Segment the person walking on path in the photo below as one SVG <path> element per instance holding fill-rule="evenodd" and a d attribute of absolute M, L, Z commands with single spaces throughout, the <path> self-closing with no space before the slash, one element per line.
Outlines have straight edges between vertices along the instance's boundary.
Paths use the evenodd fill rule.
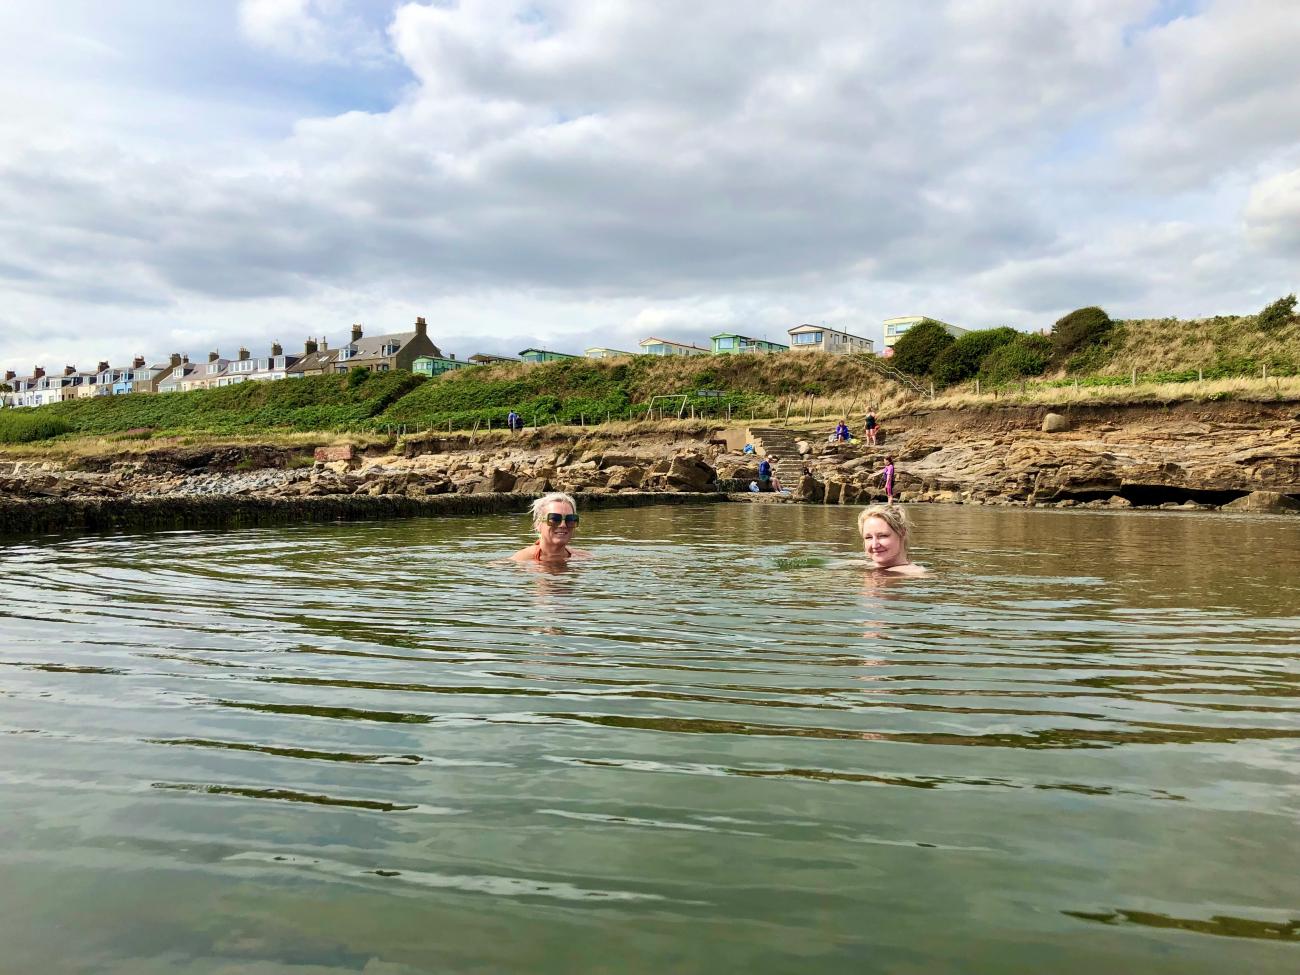
<path fill-rule="evenodd" d="M 876 432 L 878 424 L 874 409 L 868 409 L 865 420 L 865 434 L 866 440 L 869 445 L 876 445 Z"/>
<path fill-rule="evenodd" d="M 884 479 L 884 489 L 886 496 L 887 503 L 892 504 L 894 500 L 895 488 L 895 470 L 894 459 L 890 456 L 886 456 L 886 465 L 872 476 L 878 476 L 883 475 Z"/>

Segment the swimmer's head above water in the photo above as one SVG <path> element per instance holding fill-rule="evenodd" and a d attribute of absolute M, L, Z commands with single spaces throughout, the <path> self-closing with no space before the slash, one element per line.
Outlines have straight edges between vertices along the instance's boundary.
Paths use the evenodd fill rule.
<path fill-rule="evenodd" d="M 576 501 L 571 495 L 561 492 L 550 492 L 536 499 L 531 506 L 532 523 L 537 535 L 537 541 L 516 553 L 511 559 L 517 561 L 564 562 L 573 557 L 585 557 L 590 553 L 573 550 L 568 547 L 577 529 L 579 521 Z"/>
<path fill-rule="evenodd" d="M 919 574 L 926 570 L 912 563 L 907 549 L 912 527 L 903 508 L 891 504 L 877 504 L 865 508 L 858 517 L 858 529 L 863 542 L 864 551 L 876 569 L 908 574 Z"/>

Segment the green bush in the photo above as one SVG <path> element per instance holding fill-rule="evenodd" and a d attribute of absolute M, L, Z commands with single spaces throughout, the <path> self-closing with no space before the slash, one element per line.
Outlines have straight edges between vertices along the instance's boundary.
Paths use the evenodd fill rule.
<path fill-rule="evenodd" d="M 954 339 L 939 323 L 929 319 L 924 319 L 907 330 L 895 343 L 890 365 L 902 372 L 917 376 L 927 375 L 938 356 L 948 347 L 954 343 Z"/>
<path fill-rule="evenodd" d="M 1020 334 L 1013 341 L 997 347 L 982 360 L 978 376 L 982 382 L 996 385 L 1039 375 L 1046 369 L 1051 359 L 1052 343 L 1046 336 L 1034 334 Z"/>
<path fill-rule="evenodd" d="M 939 353 L 928 372 L 937 384 L 947 385 L 972 378 L 979 372 L 984 358 L 994 350 L 1014 341 L 1021 334 L 1011 327 L 1003 327 L 972 331 L 958 338 Z"/>
<path fill-rule="evenodd" d="M 1290 294 L 1277 300 L 1264 308 L 1257 317 L 1258 327 L 1264 331 L 1271 332 L 1279 330 L 1292 322 L 1295 318 L 1295 309 L 1297 302 L 1296 294 Z"/>
<path fill-rule="evenodd" d="M 1098 307 L 1091 306 L 1078 309 L 1064 316 L 1054 324 L 1051 335 L 1052 346 L 1055 360 L 1062 362 L 1075 352 L 1100 344 L 1115 325 L 1104 310 Z"/>
<path fill-rule="evenodd" d="M 64 434 L 72 432 L 73 427 L 61 418 L 50 415 L 41 408 L 17 408 L 0 411 L 0 443 L 22 443 L 48 439 Z"/>

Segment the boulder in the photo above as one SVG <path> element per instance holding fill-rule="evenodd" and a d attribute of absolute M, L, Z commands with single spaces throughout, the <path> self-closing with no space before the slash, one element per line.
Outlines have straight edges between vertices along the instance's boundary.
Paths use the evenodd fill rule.
<path fill-rule="evenodd" d="M 1270 491 L 1256 491 L 1222 506 L 1222 510 L 1238 512 L 1279 514 L 1300 512 L 1300 503 L 1290 496 Z"/>
<path fill-rule="evenodd" d="M 644 477 L 644 473 L 639 467 L 615 466 L 606 470 L 609 478 L 605 486 L 612 490 L 619 490 L 640 487 Z"/>
<path fill-rule="evenodd" d="M 513 491 L 517 480 L 516 476 L 509 471 L 499 468 L 492 468 L 480 481 L 474 493 L 507 493 Z"/>
<path fill-rule="evenodd" d="M 704 457 L 696 454 L 679 454 L 672 459 L 665 476 L 669 489 L 701 492 L 711 490 L 716 481 L 716 472 Z"/>
<path fill-rule="evenodd" d="M 337 445 L 335 446 L 323 446 L 315 448 L 314 459 L 318 463 L 351 462 L 354 458 L 354 449 L 352 445 Z"/>
<path fill-rule="evenodd" d="M 803 474 L 792 494 L 795 499 L 803 502 L 820 503 L 825 497 L 825 486 L 810 474 Z"/>
<path fill-rule="evenodd" d="M 806 456 L 811 453 L 813 448 L 806 440 L 798 440 L 796 443 L 796 450 L 800 456 Z"/>
<path fill-rule="evenodd" d="M 548 477 L 535 477 L 517 480 L 513 491 L 530 495 L 541 495 L 550 492 L 553 488 L 552 483 Z"/>
<path fill-rule="evenodd" d="M 1041 427 L 1042 432 L 1049 433 L 1055 433 L 1067 431 L 1070 427 L 1068 420 L 1063 415 L 1049 412 L 1044 416 Z"/>

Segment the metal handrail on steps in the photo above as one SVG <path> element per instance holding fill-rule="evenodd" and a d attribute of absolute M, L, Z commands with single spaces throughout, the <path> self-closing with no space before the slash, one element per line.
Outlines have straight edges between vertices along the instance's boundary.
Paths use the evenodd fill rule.
<path fill-rule="evenodd" d="M 872 354 L 858 352 L 851 354 L 851 358 L 868 366 L 886 378 L 893 380 L 909 388 L 918 394 L 933 399 L 933 390 L 926 388 L 913 378 L 888 365 L 877 357 Z"/>

